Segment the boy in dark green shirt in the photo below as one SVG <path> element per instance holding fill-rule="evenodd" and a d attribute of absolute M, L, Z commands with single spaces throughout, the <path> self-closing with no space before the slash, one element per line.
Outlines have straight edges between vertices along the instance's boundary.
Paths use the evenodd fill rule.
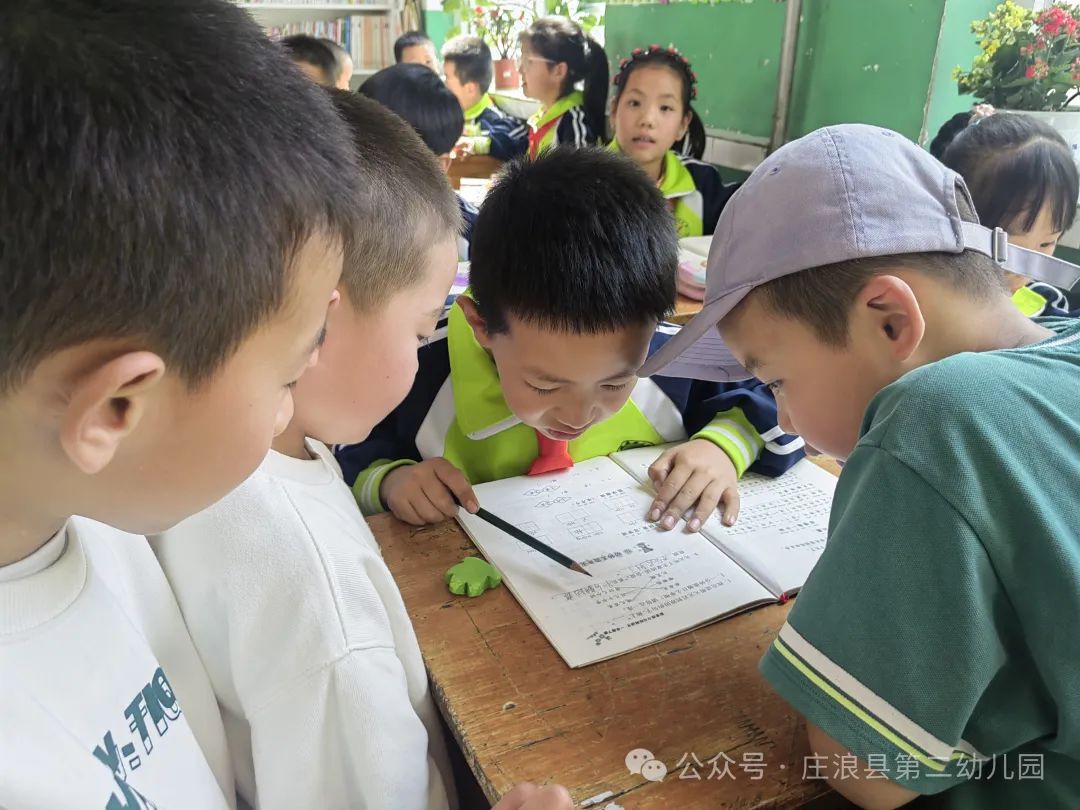
<path fill-rule="evenodd" d="M 949 807 L 1076 807 L 1080 801 L 1080 529 L 1080 501 L 1076 493 L 1080 423 L 1080 321 L 1026 318 L 1009 301 L 1003 269 L 1069 287 L 1078 277 L 1072 265 L 1006 244 L 1005 233 L 980 227 L 961 178 L 898 134 L 859 124 L 819 130 L 769 156 L 728 204 L 719 223 L 710 260 L 706 309 L 641 370 L 726 379 L 754 374 L 773 388 L 781 427 L 847 462 L 836 490 L 826 550 L 761 665 L 764 676 L 808 721 L 815 774 L 862 807 L 899 807 L 921 794 L 936 794 Z M 786 223 L 780 239 L 770 223 Z"/>

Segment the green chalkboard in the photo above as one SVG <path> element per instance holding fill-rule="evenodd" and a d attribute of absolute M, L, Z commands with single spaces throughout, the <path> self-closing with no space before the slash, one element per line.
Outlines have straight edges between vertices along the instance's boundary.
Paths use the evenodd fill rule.
<path fill-rule="evenodd" d="M 694 106 L 707 127 L 764 137 L 770 135 L 784 15 L 784 4 L 760 1 L 748 4 L 701 5 L 682 3 L 667 5 L 607 5 L 605 15 L 606 48 L 613 67 L 634 48 L 656 44 L 676 46 L 688 57 L 699 78 L 698 97 Z"/>

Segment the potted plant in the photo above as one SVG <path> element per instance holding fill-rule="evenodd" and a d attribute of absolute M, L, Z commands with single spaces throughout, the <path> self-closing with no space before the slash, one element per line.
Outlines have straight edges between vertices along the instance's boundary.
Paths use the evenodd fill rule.
<path fill-rule="evenodd" d="M 1010 0 L 1005 0 L 984 19 L 975 21 L 970 25 L 980 49 L 968 72 L 957 66 L 953 74 L 960 92 L 972 94 L 981 102 L 990 104 L 999 109 L 1009 109 L 1042 118 L 1060 131 L 1076 152 L 1080 144 L 1080 117 L 1070 104 L 1080 93 L 1077 88 L 1080 83 L 1080 9 L 1070 3 L 1058 2 L 1039 12 L 1025 8 Z"/>
<path fill-rule="evenodd" d="M 505 5 L 486 5 L 482 4 L 475 7 L 472 22 L 477 34 L 487 42 L 497 57 L 493 61 L 495 89 L 512 89 L 520 86 L 520 77 L 515 57 L 518 41 L 518 34 L 526 26 L 526 20 L 530 16 L 525 8 Z"/>

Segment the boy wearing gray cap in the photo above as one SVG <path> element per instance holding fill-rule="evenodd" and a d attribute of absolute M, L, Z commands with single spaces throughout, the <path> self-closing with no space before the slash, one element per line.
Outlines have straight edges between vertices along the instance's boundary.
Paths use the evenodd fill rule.
<path fill-rule="evenodd" d="M 941 793 L 947 807 L 1074 807 L 1080 799 L 1080 555 L 1080 500 L 1076 493 L 1080 423 L 1080 322 L 1068 319 L 1026 319 L 1010 302 L 1003 269 L 1070 288 L 1080 271 L 1067 263 L 1007 244 L 1005 232 L 980 227 L 963 179 L 898 134 L 866 125 L 824 128 L 782 148 L 763 162 L 725 208 L 712 243 L 704 311 L 647 361 L 641 372 L 726 380 L 757 376 L 774 390 L 782 429 L 847 462 L 836 491 L 826 550 L 761 665 L 764 676 L 808 721 L 813 760 L 803 775 L 825 777 L 843 794 L 863 807 L 897 807 L 922 794 Z M 774 222 L 786 223 L 778 239 Z"/>

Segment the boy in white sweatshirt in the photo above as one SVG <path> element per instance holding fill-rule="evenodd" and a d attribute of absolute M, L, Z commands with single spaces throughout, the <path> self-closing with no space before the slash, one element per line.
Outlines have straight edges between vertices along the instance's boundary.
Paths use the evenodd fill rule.
<path fill-rule="evenodd" d="M 294 387 L 295 415 L 258 471 L 230 496 L 153 541 L 218 695 L 241 799 L 262 809 L 363 807 L 372 810 L 442 810 L 456 806 L 452 777 L 418 645 L 398 590 L 326 444 L 361 440 L 407 393 L 415 375 L 417 345 L 432 334 L 456 269 L 456 236 L 461 222 L 455 197 L 431 153 L 400 119 L 364 97 L 332 91 L 334 103 L 353 133 L 364 189 L 356 202 L 365 225 L 345 266 L 318 361 Z M 564 791 L 549 790 L 533 800 L 552 807 L 570 806 Z M 505 806 L 517 807 L 532 788 L 523 788 Z"/>

